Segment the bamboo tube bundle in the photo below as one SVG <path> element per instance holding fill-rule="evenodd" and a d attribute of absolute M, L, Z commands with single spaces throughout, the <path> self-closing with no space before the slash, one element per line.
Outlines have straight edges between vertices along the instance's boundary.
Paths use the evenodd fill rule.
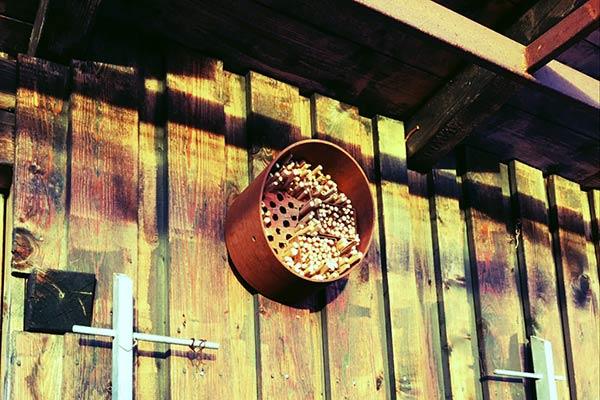
<path fill-rule="evenodd" d="M 289 304 L 294 304 L 334 281 L 348 275 L 352 269 L 357 267 L 370 245 L 374 228 L 374 206 L 368 179 L 356 161 L 343 148 L 325 141 L 312 139 L 295 143 L 282 150 L 256 178 L 236 197 L 227 210 L 225 225 L 225 237 L 229 254 L 240 277 L 258 292 L 274 300 Z"/>
<path fill-rule="evenodd" d="M 294 160 L 291 154 L 273 167 L 266 181 L 261 204 L 261 216 L 268 240 L 273 250 L 288 269 L 301 276 L 320 281 L 336 279 L 353 265 L 360 261 L 363 255 L 357 248 L 360 243 L 355 213 L 351 200 L 344 193 L 340 192 L 335 181 L 324 172 L 321 165 L 314 166 L 302 160 Z"/>

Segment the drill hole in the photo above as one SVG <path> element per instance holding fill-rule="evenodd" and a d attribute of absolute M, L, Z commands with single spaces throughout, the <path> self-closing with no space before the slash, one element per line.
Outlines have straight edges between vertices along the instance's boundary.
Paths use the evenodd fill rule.
<path fill-rule="evenodd" d="M 288 203 L 288 208 L 292 208 L 293 209 L 294 208 L 294 204 L 291 202 Z"/>
<path fill-rule="evenodd" d="M 285 234 L 287 235 L 285 236 L 287 240 L 290 240 L 292 237 L 292 235 L 288 233 L 289 234 Z"/>
<path fill-rule="evenodd" d="M 275 221 L 279 220 L 278 219 L 278 215 L 277 214 L 273 214 L 272 219 Z"/>
<path fill-rule="evenodd" d="M 297 219 L 297 215 L 296 217 L 295 215 L 290 218 L 294 221 L 298 220 Z"/>
<path fill-rule="evenodd" d="M 277 197 L 278 201 L 283 201 L 284 198 L 282 194 L 281 193 L 277 193 Z"/>
<path fill-rule="evenodd" d="M 280 249 L 284 249 L 285 247 L 285 243 L 281 242 L 279 242 L 279 247 Z"/>
<path fill-rule="evenodd" d="M 274 239 L 275 238 L 271 235 L 268 235 L 267 238 L 269 241 L 273 241 Z M 254 237 L 253 238 L 254 240 Z"/>
<path fill-rule="evenodd" d="M 282 233 L 281 232 L 280 228 L 276 228 L 276 232 L 278 235 Z"/>
<path fill-rule="evenodd" d="M 283 226 L 286 228 L 288 228 L 290 226 L 290 222 L 288 220 L 284 220 L 283 222 Z"/>
<path fill-rule="evenodd" d="M 270 201 L 269 206 L 270 204 L 271 208 L 275 208 L 276 207 L 276 203 L 274 201 Z"/>
<path fill-rule="evenodd" d="M 280 206 L 279 209 L 279 210 L 282 214 L 286 214 L 287 211 L 285 207 L 284 206 Z"/>

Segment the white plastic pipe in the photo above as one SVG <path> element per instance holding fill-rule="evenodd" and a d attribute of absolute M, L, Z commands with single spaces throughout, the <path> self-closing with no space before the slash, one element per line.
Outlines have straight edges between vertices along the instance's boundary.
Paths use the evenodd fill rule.
<path fill-rule="evenodd" d="M 124 274 L 113 274 L 113 303 L 112 326 L 114 332 L 114 336 L 112 348 L 112 396 L 113 400 L 132 400 L 133 396 L 133 313 L 133 283 L 131 278 Z"/>
<path fill-rule="evenodd" d="M 221 347 L 218 343 L 196 339 L 185 339 L 151 334 L 139 333 L 134 333 L 133 336 L 134 339 L 144 341 L 177 345 L 181 345 L 188 346 L 196 348 L 196 347 L 217 350 Z"/>
<path fill-rule="evenodd" d="M 86 334 L 100 336 L 114 337 L 115 333 L 113 329 L 101 328 L 87 327 L 89 326 L 74 325 L 71 330 L 75 333 Z"/>
<path fill-rule="evenodd" d="M 531 373 L 527 372 L 515 371 L 499 369 L 495 369 L 494 372 L 495 376 L 496 375 L 521 378 L 534 379 L 542 379 L 544 375 L 537 373 Z"/>
<path fill-rule="evenodd" d="M 159 335 L 133 332 L 133 339 L 137 340 L 175 345 L 179 345 L 217 350 L 220 348 L 220 344 L 215 342 L 205 341 L 198 339 L 188 339 L 176 338 Z M 105 328 L 97 328 L 85 326 L 74 325 L 72 329 L 74 333 L 86 334 L 99 336 L 114 337 L 115 335 L 114 330 Z"/>

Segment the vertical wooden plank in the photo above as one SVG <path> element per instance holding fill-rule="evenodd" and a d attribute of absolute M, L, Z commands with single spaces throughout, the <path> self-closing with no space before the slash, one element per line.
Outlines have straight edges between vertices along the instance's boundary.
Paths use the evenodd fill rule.
<path fill-rule="evenodd" d="M 427 377 L 419 364 L 419 346 L 414 344 L 414 338 L 421 339 L 419 332 L 413 332 L 420 325 L 415 321 L 419 316 L 413 306 L 417 295 L 416 282 L 410 266 L 410 249 L 411 227 L 410 202 L 406 158 L 406 147 L 398 139 L 404 136 L 404 123 L 379 116 L 375 121 L 377 128 L 380 171 L 381 225 L 382 232 L 381 239 L 383 268 L 385 271 L 386 287 L 388 294 L 390 320 L 388 322 L 391 339 L 391 347 L 388 351 L 388 359 L 394 370 L 394 376 L 390 376 L 391 389 L 393 393 L 392 398 L 400 393 L 410 394 L 414 397 L 421 395 L 426 396 L 430 389 Z M 404 221 L 398 225 L 397 221 Z"/>
<path fill-rule="evenodd" d="M 383 220 L 382 248 L 385 252 L 382 257 L 387 275 L 387 290 L 389 299 L 390 329 L 393 351 L 393 364 L 395 375 L 394 387 L 396 396 L 403 395 L 418 398 L 438 398 L 437 379 L 438 369 L 434 359 L 434 347 L 429 340 L 426 321 L 431 307 L 437 305 L 423 303 L 422 293 L 423 268 L 429 268 L 427 256 L 419 262 L 419 256 L 428 244 L 431 252 L 431 232 L 423 232 L 423 225 L 429 222 L 428 200 L 426 196 L 420 197 L 418 193 L 410 194 L 409 179 L 406 163 L 406 150 L 402 139 L 404 135 L 403 123 L 379 116 L 375 121 L 377 125 L 381 181 L 381 213 Z M 413 191 L 422 187 L 418 174 L 413 174 L 410 180 Z M 417 240 L 423 240 L 424 247 L 417 249 Z"/>
<path fill-rule="evenodd" d="M 14 375 L 10 399 L 33 399 L 37 400 L 48 399 L 57 400 L 61 399 L 60 389 L 62 381 L 62 369 L 63 337 L 58 335 L 23 332 L 14 332 L 14 351 L 10 366 Z"/>
<path fill-rule="evenodd" d="M 255 395 L 251 386 L 229 384 L 224 381 L 241 367 L 236 361 L 247 349 L 240 348 L 241 344 L 234 335 L 238 325 L 242 325 L 246 316 L 236 312 L 245 295 L 240 287 L 228 284 L 231 272 L 227 266 L 227 255 L 224 241 L 225 183 L 225 116 L 223 100 L 223 71 L 221 62 L 181 51 L 174 51 L 169 55 L 167 71 L 168 118 L 167 125 L 168 147 L 169 204 L 170 280 L 170 330 L 172 335 L 205 338 L 220 342 L 223 349 L 214 354 L 194 355 L 189 350 L 172 350 L 170 359 L 171 367 L 171 396 L 175 399 L 186 399 L 193 393 L 200 398 L 250 398 Z"/>
<path fill-rule="evenodd" d="M 64 268 L 66 264 L 66 236 L 65 211 L 67 111 L 68 106 L 65 100 L 68 71 L 67 67 L 25 56 L 19 56 L 19 79 L 17 93 L 16 124 L 16 157 L 14 171 L 14 212 L 15 220 L 13 244 L 14 248 L 13 271 L 28 273 L 33 268 Z"/>
<path fill-rule="evenodd" d="M 12 247 L 7 245 L 7 236 L 5 231 L 6 227 L 6 195 L 0 192 L 0 258 L 0 266 L 4 272 L 5 252 L 8 247 Z M 2 296 L 4 292 L 4 277 L 2 273 L 0 281 L 0 301 L 2 301 Z M 0 313 L 0 332 L 3 322 L 3 317 Z M 0 383 L 0 396 L 2 393 L 2 386 Z M 1 341 L 0 342 L 1 347 Z"/>
<path fill-rule="evenodd" d="M 430 180 L 432 193 L 431 204 L 434 256 L 438 275 L 436 279 L 439 300 L 443 314 L 442 341 L 446 354 L 448 376 L 446 376 L 446 397 L 457 399 L 482 399 L 482 394 L 479 379 L 477 336 L 473 299 L 473 286 L 466 239 L 466 222 L 461 207 L 462 198 L 456 169 L 433 169 Z"/>
<path fill-rule="evenodd" d="M 427 175 L 408 170 L 408 177 L 410 197 L 411 227 L 410 254 L 411 260 L 410 264 L 414 272 L 416 281 L 418 306 L 421 317 L 421 338 L 423 345 L 421 349 L 422 365 L 427 372 L 429 389 L 438 399 L 444 396 L 442 359 L 440 338 L 437 291 L 435 281 L 435 271 L 433 259 L 433 249 L 428 185 Z"/>
<path fill-rule="evenodd" d="M 257 353 L 259 362 L 259 397 L 266 399 L 318 399 L 324 397 L 324 374 L 320 315 L 321 301 L 316 295 L 293 307 L 286 306 L 257 294 L 258 319 Z M 256 177 L 277 153 L 289 144 L 297 140 L 310 138 L 307 129 L 308 120 L 306 102 L 299 94 L 297 88 L 250 71 L 247 77 L 248 97 L 250 158 L 251 178 Z"/>
<path fill-rule="evenodd" d="M 10 253 L 12 245 L 9 239 L 8 225 L 9 219 L 9 214 L 13 214 L 10 206 L 11 212 L 9 213 L 7 209 L 7 195 L 0 193 L 0 230 L 2 247 L 0 249 L 0 258 L 2 269 L 0 288 L 2 289 L 0 298 L 1 302 L 0 327 L 2 328 L 0 339 L 0 398 L 6 398 L 5 384 L 9 381 L 7 380 L 8 366 L 8 348 L 6 345 L 8 341 L 8 329 L 6 326 L 8 317 L 9 305 L 11 298 L 8 288 L 8 278 L 10 275 L 10 267 L 11 261 Z"/>
<path fill-rule="evenodd" d="M 3 267 L 2 317 L 2 337 L 1 344 L 2 358 L 0 365 L 2 376 L 2 398 L 10 397 L 12 381 L 10 360 L 14 346 L 11 339 L 11 326 L 18 326 L 22 329 L 23 306 L 19 310 L 21 318 L 17 312 L 15 317 L 11 311 L 11 304 L 23 304 L 25 287 L 24 280 L 15 278 L 11 275 L 12 255 L 13 208 L 14 200 L 14 193 L 11 189 L 5 199 L 5 213 L 4 226 L 5 244 L 3 256 L 4 260 Z"/>
<path fill-rule="evenodd" d="M 228 72 L 223 73 L 223 82 L 225 113 L 226 167 L 225 194 L 225 207 L 229 206 L 233 200 L 249 183 L 248 174 L 248 156 L 246 122 L 246 83 L 244 77 Z M 232 336 L 232 357 L 232 365 L 245 367 L 237 368 L 236 377 L 227 383 L 234 387 L 236 393 L 245 393 L 244 399 L 251 399 L 256 398 L 257 390 L 257 377 L 255 352 L 256 346 L 254 316 L 254 300 L 252 294 L 246 290 L 233 272 L 231 263 L 227 276 L 227 282 L 229 290 L 236 295 L 238 300 L 232 303 L 228 317 L 235 323 L 228 334 Z"/>
<path fill-rule="evenodd" d="M 483 380 L 484 397 L 488 399 L 521 399 L 525 397 L 525 387 L 519 383 L 489 379 L 495 368 L 525 371 L 525 339 L 523 309 L 520 301 L 518 268 L 515 253 L 515 244 L 510 219 L 510 209 L 508 179 L 508 171 L 505 165 L 497 163 L 490 155 L 467 148 L 464 191 L 466 199 L 467 223 L 469 242 L 471 266 L 474 276 L 476 311 L 479 338 L 481 375 Z"/>
<path fill-rule="evenodd" d="M 590 190 L 588 193 L 589 202 L 590 202 L 591 219 L 592 237 L 592 241 L 595 245 L 595 250 L 598 273 L 600 276 L 600 190 Z"/>
<path fill-rule="evenodd" d="M 380 256 L 378 220 L 376 222 L 371 246 L 359 269 L 350 275 L 348 280 L 339 281 L 329 286 L 326 291 L 327 312 L 324 321 L 327 336 L 331 399 L 341 398 L 374 399 L 390 397 L 390 386 L 387 359 L 387 342 L 385 324 L 385 313 Z M 359 116 L 357 109 L 320 95 L 314 95 L 313 100 L 313 111 L 314 129 L 318 138 L 329 140 L 343 147 L 354 157 L 365 172 L 371 183 L 371 192 L 375 195 L 377 181 L 374 160 L 374 152 L 372 124 L 369 119 Z M 379 214 L 375 212 L 377 220 Z"/>
<path fill-rule="evenodd" d="M 158 55 L 149 50 L 141 56 L 138 80 L 140 97 L 139 108 L 139 197 L 138 222 L 139 226 L 138 241 L 138 265 L 135 302 L 135 327 L 137 331 L 164 335 L 168 334 L 168 273 L 166 256 L 168 243 L 167 230 L 167 206 L 168 198 L 166 172 L 165 99 L 164 100 L 165 87 L 162 61 Z M 170 394 L 168 363 L 166 356 L 170 347 L 148 342 L 139 342 L 136 348 L 136 363 L 135 386 L 136 398 L 145 399 L 166 398 Z"/>
<path fill-rule="evenodd" d="M 526 321 L 526 330 L 528 336 L 534 335 L 549 340 L 552 344 L 555 370 L 557 374 L 567 375 L 566 357 L 559 304 L 556 271 L 553 260 L 551 236 L 548 217 L 548 205 L 544 178 L 541 171 L 514 160 L 509 166 L 512 198 L 515 202 L 516 217 L 520 223 L 520 237 L 517 246 L 518 259 L 521 273 L 524 279 L 524 310 Z M 558 382 L 559 398 L 569 398 L 569 382 Z"/>
<path fill-rule="evenodd" d="M 599 298 L 598 277 L 598 269 L 593 267 L 594 261 L 588 250 L 588 239 L 586 235 L 586 223 L 587 200 L 585 193 L 581 191 L 578 184 L 557 176 L 550 176 L 548 180 L 548 194 L 555 227 L 553 234 L 559 285 L 565 308 L 563 315 L 568 354 L 569 371 L 571 380 L 571 396 L 575 399 L 597 398 L 600 381 L 600 366 L 597 362 L 600 358 L 598 320 L 599 316 L 598 305 Z"/>
<path fill-rule="evenodd" d="M 600 267 L 596 265 L 596 256 L 595 247 L 600 245 L 600 243 L 594 241 L 594 232 L 592 208 L 587 192 L 582 192 L 583 197 L 581 201 L 582 203 L 582 213 L 584 224 L 584 229 L 586 241 L 586 250 L 589 268 L 595 271 Z M 600 325 L 599 327 L 599 344 L 600 346 Z M 600 284 L 600 276 L 596 275 L 599 279 L 598 281 Z M 600 353 L 600 347 L 599 349 L 599 355 Z M 600 366 L 599 371 L 600 373 Z"/>
<path fill-rule="evenodd" d="M 16 117 L 13 214 L 14 220 L 12 235 L 12 272 L 26 273 L 35 268 L 49 268 L 64 269 L 66 265 L 66 250 L 65 197 L 67 158 L 66 149 L 68 105 L 65 100 L 67 87 L 68 68 L 26 56 L 20 56 L 18 66 L 18 81 L 16 103 Z M 9 317 L 5 319 L 3 328 L 6 332 L 4 346 L 11 346 L 6 352 L 12 360 L 33 348 L 47 351 L 37 355 L 37 362 L 45 361 L 51 374 L 38 373 L 34 352 L 29 354 L 28 360 L 17 369 L 13 369 L 4 383 L 10 398 L 39 398 L 40 392 L 49 398 L 60 398 L 62 368 L 62 338 L 44 335 L 18 335 L 22 330 L 24 286 L 22 278 L 11 275 L 6 275 L 7 291 L 11 291 L 11 298 L 7 305 Z"/>
<path fill-rule="evenodd" d="M 14 144 L 15 128 L 15 114 L 11 112 L 0 110 L 0 174 L 3 174 L 0 178 L 0 189 L 7 189 L 10 182 L 12 173 L 11 169 L 14 164 L 15 142 Z"/>
<path fill-rule="evenodd" d="M 15 97 L 17 80 L 16 75 L 17 63 L 15 59 L 7 54 L 0 51 L 0 109 L 10 111 L 14 111 L 16 101 Z"/>
<path fill-rule="evenodd" d="M 112 288 L 112 275 L 117 272 L 124 273 L 137 281 L 138 233 L 138 134 L 137 81 L 135 69 L 99 63 L 74 61 L 72 65 L 73 73 L 73 87 L 71 95 L 71 175 L 68 250 L 69 268 L 78 271 L 95 273 L 97 281 L 92 325 L 102 327 L 111 326 Z M 63 398 L 105 398 L 111 391 L 110 340 L 76 335 L 66 335 L 63 383 Z"/>

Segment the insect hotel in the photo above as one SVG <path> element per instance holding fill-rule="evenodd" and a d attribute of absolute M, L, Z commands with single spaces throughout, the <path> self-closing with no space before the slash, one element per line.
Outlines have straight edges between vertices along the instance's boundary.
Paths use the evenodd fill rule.
<path fill-rule="evenodd" d="M 600 400 L 600 81 L 600 3 L 596 0 L 372 0 L 316 1 L 0 0 L 0 190 L 1 274 L 0 398 L 21 400 L 104 399 L 360 400 L 383 399 L 528 400 Z"/>

